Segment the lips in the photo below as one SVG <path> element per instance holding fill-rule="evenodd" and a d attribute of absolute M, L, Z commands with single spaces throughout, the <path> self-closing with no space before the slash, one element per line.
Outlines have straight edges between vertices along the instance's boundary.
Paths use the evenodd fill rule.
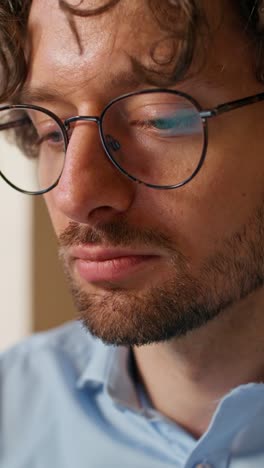
<path fill-rule="evenodd" d="M 87 282 L 114 281 L 125 279 L 141 270 L 152 262 L 157 260 L 158 256 L 151 253 L 139 252 L 126 250 L 94 248 L 78 247 L 70 249 L 70 255 L 78 274 Z"/>

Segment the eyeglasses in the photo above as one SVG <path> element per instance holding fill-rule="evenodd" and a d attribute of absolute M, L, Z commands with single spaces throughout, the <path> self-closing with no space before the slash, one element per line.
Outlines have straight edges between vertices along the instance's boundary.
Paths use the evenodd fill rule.
<path fill-rule="evenodd" d="M 97 124 L 103 149 L 112 164 L 123 174 L 133 181 L 154 189 L 176 189 L 188 183 L 198 174 L 205 160 L 208 143 L 208 119 L 241 107 L 256 103 L 264 100 L 264 93 L 225 103 L 211 109 L 204 110 L 194 98 L 180 91 L 161 89 L 151 89 L 123 95 L 111 101 L 104 109 L 100 117 L 94 116 L 74 116 L 63 121 L 47 109 L 32 105 L 10 105 L 0 107 L 0 175 L 12 187 L 21 192 L 34 195 L 46 193 L 56 187 L 63 171 L 68 146 L 76 124 L 78 121 L 91 122 Z"/>

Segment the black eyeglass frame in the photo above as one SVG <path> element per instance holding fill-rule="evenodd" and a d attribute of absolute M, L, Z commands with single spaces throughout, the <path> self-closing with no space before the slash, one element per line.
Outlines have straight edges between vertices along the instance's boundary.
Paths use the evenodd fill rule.
<path fill-rule="evenodd" d="M 208 145 L 208 119 L 215 117 L 227 112 L 249 105 L 264 101 L 264 92 L 253 95 L 237 100 L 227 102 L 210 109 L 203 109 L 196 99 L 186 93 L 180 91 L 161 88 L 157 88 L 138 91 L 124 94 L 110 101 L 103 110 L 100 116 L 77 116 L 71 117 L 63 121 L 55 114 L 47 109 L 39 106 L 28 104 L 23 104 L 0 106 L 0 112 L 13 109 L 29 109 L 43 112 L 54 120 L 58 125 L 62 133 L 64 140 L 65 158 L 69 142 L 68 131 L 71 123 L 82 121 L 93 122 L 98 125 L 100 138 L 104 150 L 108 158 L 117 169 L 132 181 L 142 184 L 150 188 L 161 190 L 166 190 L 175 189 L 183 186 L 190 182 L 197 174 L 203 165 L 206 156 Z M 199 162 L 195 170 L 190 177 L 175 185 L 163 186 L 151 184 L 140 180 L 128 173 L 115 161 L 108 149 L 103 129 L 103 120 L 106 113 L 112 105 L 124 99 L 134 96 L 145 95 L 154 93 L 164 93 L 176 95 L 186 99 L 194 105 L 198 112 L 202 120 L 204 141 L 203 148 Z M 63 171 L 63 167 L 62 170 L 56 181 L 48 188 L 40 191 L 32 192 L 21 189 L 8 180 L 0 170 L 0 176 L 13 188 L 24 194 L 35 195 L 41 195 L 47 193 L 57 186 Z"/>

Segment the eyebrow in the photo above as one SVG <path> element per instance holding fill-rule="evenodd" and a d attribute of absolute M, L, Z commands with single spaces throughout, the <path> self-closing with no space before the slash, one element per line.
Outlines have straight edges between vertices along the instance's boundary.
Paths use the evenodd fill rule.
<path fill-rule="evenodd" d="M 12 103 L 17 104 L 34 104 L 61 102 L 65 102 L 68 94 L 71 94 L 71 91 L 66 93 L 62 93 L 59 89 L 51 85 L 43 86 L 37 86 L 25 85 L 22 89 L 17 92 L 12 98 Z M 138 88 L 142 84 L 142 80 L 139 80 L 135 75 L 128 72 L 123 72 L 115 76 L 110 79 L 110 87 L 114 89 L 121 86 L 124 88 L 128 88 L 134 90 Z M 86 87 L 89 83 L 89 80 L 85 85 Z"/>
<path fill-rule="evenodd" d="M 11 104 L 33 104 L 38 105 L 52 103 L 63 103 L 67 102 L 67 95 L 71 95 L 71 91 L 63 93 L 53 85 L 33 86 L 25 84 L 23 88 L 13 95 Z M 176 85 L 176 82 L 164 83 L 163 78 L 158 83 L 157 74 L 154 73 L 154 81 L 150 71 L 148 75 L 142 73 L 138 74 L 134 72 L 123 71 L 110 79 L 109 86 L 114 89 L 120 87 L 127 90 L 136 91 L 143 84 L 149 85 L 161 88 L 169 88 Z M 224 87 L 215 83 L 212 79 L 208 78 L 203 82 L 208 88 L 213 90 Z M 201 86 L 201 82 L 197 76 L 193 77 L 187 81 L 192 81 L 195 86 Z M 83 87 L 87 87 L 90 81 L 88 80 Z M 179 83 L 185 81 L 179 80 Z"/>

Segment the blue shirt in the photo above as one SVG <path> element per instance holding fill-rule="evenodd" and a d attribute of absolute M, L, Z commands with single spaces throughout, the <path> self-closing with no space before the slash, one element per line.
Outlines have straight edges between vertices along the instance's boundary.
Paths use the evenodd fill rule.
<path fill-rule="evenodd" d="M 0 468 L 202 468 L 264 468 L 264 384 L 248 384 L 236 388 L 221 400 L 206 433 L 198 440 L 152 408 L 142 388 L 138 388 L 133 379 L 130 348 L 107 346 L 90 335 L 79 322 L 71 322 L 51 331 L 37 334 L 0 355 Z"/>

